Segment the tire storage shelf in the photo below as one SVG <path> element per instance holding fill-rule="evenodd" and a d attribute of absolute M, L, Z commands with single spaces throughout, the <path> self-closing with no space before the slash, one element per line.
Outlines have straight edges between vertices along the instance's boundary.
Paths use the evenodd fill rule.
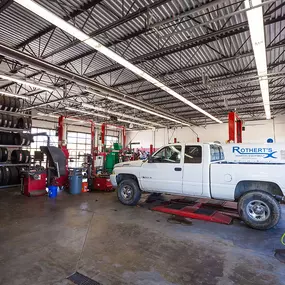
<path fill-rule="evenodd" d="M 30 151 L 26 149 L 30 146 L 32 140 L 32 136 L 30 132 L 31 128 L 31 116 L 28 114 L 19 113 L 23 106 L 22 100 L 17 98 L 10 98 L 6 96 L 0 96 L 0 189 L 20 186 L 20 173 L 25 169 L 29 167 L 30 159 Z"/>

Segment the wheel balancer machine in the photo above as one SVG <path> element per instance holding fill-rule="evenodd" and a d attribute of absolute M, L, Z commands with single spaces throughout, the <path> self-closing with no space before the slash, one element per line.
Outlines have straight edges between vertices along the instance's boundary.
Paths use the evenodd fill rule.
<path fill-rule="evenodd" d="M 42 167 L 32 166 L 30 161 L 29 168 L 21 172 L 21 191 L 23 195 L 30 196 L 41 196 L 46 194 L 46 188 L 51 185 L 55 182 L 55 178 L 65 175 L 65 164 L 66 159 L 64 153 L 58 148 L 50 145 L 50 139 L 47 133 L 37 133 L 32 136 L 47 136 L 47 146 L 42 146 L 40 147 L 42 154 L 46 154 L 46 169 Z"/>

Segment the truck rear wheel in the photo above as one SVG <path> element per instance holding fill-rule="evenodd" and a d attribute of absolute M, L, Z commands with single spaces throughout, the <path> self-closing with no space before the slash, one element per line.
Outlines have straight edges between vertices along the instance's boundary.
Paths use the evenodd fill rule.
<path fill-rule="evenodd" d="M 117 191 L 117 195 L 120 202 L 125 205 L 133 206 L 137 205 L 137 204 L 140 199 L 141 195 L 141 191 L 136 181 L 132 179 L 126 179 L 128 180 L 123 180 L 119 185 Z"/>
<path fill-rule="evenodd" d="M 281 210 L 279 202 L 270 194 L 262 191 L 251 191 L 246 193 L 239 199 L 238 206 L 238 211 L 241 218 L 249 227 L 260 230 L 267 230 L 275 226 L 279 221 L 281 217 Z"/>

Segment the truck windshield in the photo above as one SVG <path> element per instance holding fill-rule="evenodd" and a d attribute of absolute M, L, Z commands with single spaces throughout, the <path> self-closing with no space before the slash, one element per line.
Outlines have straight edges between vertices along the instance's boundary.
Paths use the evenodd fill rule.
<path fill-rule="evenodd" d="M 215 161 L 224 160 L 224 153 L 222 147 L 220 145 L 212 144 L 211 143 L 210 148 L 211 161 Z"/>

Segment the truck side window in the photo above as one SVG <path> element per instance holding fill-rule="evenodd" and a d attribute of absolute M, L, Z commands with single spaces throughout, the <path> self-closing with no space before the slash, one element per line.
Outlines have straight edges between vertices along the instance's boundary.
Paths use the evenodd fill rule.
<path fill-rule="evenodd" d="M 172 146 L 167 146 L 162 149 L 153 155 L 154 163 L 180 163 L 181 157 L 181 146 L 179 145 L 170 145 Z"/>
<path fill-rule="evenodd" d="M 202 147 L 200 146 L 185 146 L 185 150 L 184 163 L 201 163 L 202 161 Z"/>

